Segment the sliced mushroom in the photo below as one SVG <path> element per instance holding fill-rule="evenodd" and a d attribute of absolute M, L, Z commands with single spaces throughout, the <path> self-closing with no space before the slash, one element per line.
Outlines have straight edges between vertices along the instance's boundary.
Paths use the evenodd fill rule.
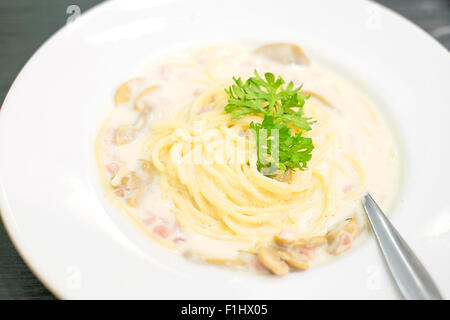
<path fill-rule="evenodd" d="M 357 220 L 356 216 L 353 217 L 345 220 L 339 223 L 331 230 L 327 233 L 326 237 L 328 244 L 334 242 L 335 238 L 340 234 L 343 232 L 348 232 L 355 236 L 357 236 L 361 230 L 361 228 L 358 223 Z"/>
<path fill-rule="evenodd" d="M 305 96 L 309 96 L 313 97 L 318 100 L 325 105 L 333 109 L 338 110 L 338 108 L 327 99 L 321 95 L 315 92 L 307 90 L 303 90 L 302 89 L 301 94 Z"/>
<path fill-rule="evenodd" d="M 115 193 L 120 197 L 126 197 L 126 203 L 132 207 L 136 207 L 138 203 L 139 199 L 143 192 L 143 181 L 137 175 L 135 171 L 131 171 L 123 175 L 114 177 L 113 180 L 119 180 L 120 178 L 120 183 L 117 183 L 117 181 L 114 181 L 113 188 L 116 188 Z"/>
<path fill-rule="evenodd" d="M 343 233 L 342 231 L 338 232 L 334 232 L 328 235 L 327 236 L 327 242 L 328 246 L 327 251 L 330 253 L 334 252 L 336 250 L 336 246 L 339 244 L 339 240 Z"/>
<path fill-rule="evenodd" d="M 121 189 L 117 189 L 116 191 L 115 189 L 115 194 L 118 196 L 123 198 L 124 196 L 125 198 L 125 190 Z"/>
<path fill-rule="evenodd" d="M 287 183 L 291 181 L 292 175 L 292 171 L 290 170 L 286 170 L 274 176 L 274 179 L 278 181 Z"/>
<path fill-rule="evenodd" d="M 131 99 L 132 91 L 131 87 L 134 82 L 138 82 L 144 80 L 141 78 L 134 78 L 125 82 L 120 86 L 116 92 L 115 97 L 115 102 L 116 106 L 127 102 Z"/>
<path fill-rule="evenodd" d="M 284 247 L 291 246 L 296 242 L 296 238 L 297 238 L 294 232 L 293 231 L 285 230 L 274 236 L 274 242 L 278 245 Z"/>
<path fill-rule="evenodd" d="M 329 243 L 327 248 L 327 252 L 334 255 L 337 255 L 341 253 L 346 251 L 351 248 L 353 240 L 353 238 L 351 234 L 346 232 L 340 232 L 342 233 L 338 233 L 336 237 L 334 238 L 333 242 Z"/>
<path fill-rule="evenodd" d="M 281 259 L 288 263 L 291 266 L 299 270 L 306 270 L 310 267 L 306 260 L 303 256 L 295 252 L 288 250 L 281 250 L 279 252 Z"/>
<path fill-rule="evenodd" d="M 121 184 L 125 190 L 134 190 L 138 189 L 141 185 L 141 180 L 134 171 L 130 171 L 129 173 L 122 178 Z"/>
<path fill-rule="evenodd" d="M 356 216 L 349 220 L 348 219 L 348 223 L 344 226 L 344 230 L 347 232 L 351 233 L 353 236 L 357 236 L 361 231 L 361 228 L 357 221 Z"/>
<path fill-rule="evenodd" d="M 117 145 L 122 145 L 127 144 L 134 140 L 146 125 L 147 121 L 147 115 L 145 111 L 141 111 L 139 115 L 134 124 L 129 124 L 120 126 L 116 131 L 114 139 Z"/>
<path fill-rule="evenodd" d="M 264 266 L 268 268 L 271 272 L 277 275 L 282 275 L 287 274 L 290 270 L 289 265 L 281 259 L 280 253 L 276 249 L 269 247 L 264 246 L 259 249 L 258 254 L 258 258 Z"/>
<path fill-rule="evenodd" d="M 126 164 L 122 164 L 117 172 L 114 176 L 111 181 L 111 186 L 115 187 L 119 187 L 122 181 L 122 179 L 128 172 L 128 168 Z"/>
<path fill-rule="evenodd" d="M 327 243 L 327 240 L 325 236 L 316 236 L 306 239 L 299 239 L 295 244 L 296 246 L 300 246 L 308 248 L 313 248 L 318 247 Z"/>
<path fill-rule="evenodd" d="M 137 207 L 138 201 L 139 196 L 138 195 L 135 191 L 132 195 L 126 198 L 126 201 L 128 205 L 134 208 Z"/>
<path fill-rule="evenodd" d="M 115 135 L 115 143 L 118 145 L 122 145 L 127 144 L 134 140 L 137 136 L 139 132 L 139 130 L 132 125 L 123 125 L 118 128 Z"/>
<path fill-rule="evenodd" d="M 136 97 L 134 105 L 134 108 L 139 111 L 144 112 L 148 112 L 151 107 L 148 102 L 147 102 L 145 97 L 159 87 L 159 86 L 154 85 L 146 88 L 139 93 Z"/>
<path fill-rule="evenodd" d="M 306 65 L 306 66 L 310 65 L 310 60 L 299 46 L 293 44 L 287 43 L 276 43 L 264 45 L 256 49 L 255 53 L 259 54 L 269 59 L 282 64 L 289 64 Z"/>
<path fill-rule="evenodd" d="M 326 237 L 328 245 L 327 251 L 331 254 L 339 254 L 351 248 L 353 239 L 355 239 L 361 231 L 361 228 L 357 221 L 356 216 L 352 218 L 345 221 L 341 223 L 328 233 Z"/>
<path fill-rule="evenodd" d="M 150 161 L 143 159 L 139 159 L 141 166 L 142 171 L 149 177 L 147 178 L 151 178 L 155 175 L 156 169 Z"/>
<path fill-rule="evenodd" d="M 128 205 L 135 208 L 138 204 L 145 190 L 145 186 L 141 183 L 143 181 L 139 180 L 139 184 L 137 188 L 129 191 L 127 196 L 126 201 Z"/>
<path fill-rule="evenodd" d="M 295 247 L 299 246 L 307 248 L 314 248 L 323 245 L 327 242 L 327 240 L 325 236 L 317 236 L 305 239 L 293 237 L 292 235 L 286 235 L 285 233 L 281 233 L 279 234 L 274 236 L 274 239 L 275 243 L 281 246 L 286 247 Z"/>

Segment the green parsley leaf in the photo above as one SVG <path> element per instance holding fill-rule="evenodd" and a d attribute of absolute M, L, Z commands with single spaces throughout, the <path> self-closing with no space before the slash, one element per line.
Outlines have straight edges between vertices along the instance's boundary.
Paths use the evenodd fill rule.
<path fill-rule="evenodd" d="M 277 170 L 298 169 L 303 170 L 307 169 L 307 163 L 311 158 L 311 153 L 314 148 L 311 138 L 302 136 L 303 132 L 311 130 L 311 125 L 315 123 L 312 119 L 304 116 L 303 109 L 305 101 L 308 97 L 302 96 L 300 92 L 301 86 L 295 88 L 293 82 L 289 82 L 285 87 L 285 81 L 280 77 L 276 77 L 271 73 L 266 73 L 263 78 L 255 71 L 255 76 L 248 79 L 244 82 L 239 78 L 233 78 L 234 84 L 224 91 L 228 94 L 228 102 L 224 110 L 231 115 L 232 122 L 249 114 L 264 115 L 262 123 L 251 123 L 250 128 L 255 135 L 257 150 L 257 169 L 266 175 L 274 175 Z"/>

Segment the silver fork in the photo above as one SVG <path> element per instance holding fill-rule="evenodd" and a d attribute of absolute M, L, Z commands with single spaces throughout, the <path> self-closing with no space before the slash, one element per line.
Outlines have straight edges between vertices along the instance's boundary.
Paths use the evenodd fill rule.
<path fill-rule="evenodd" d="M 362 203 L 373 229 L 388 266 L 399 288 L 405 299 L 418 300 L 440 300 L 442 297 L 437 287 L 424 267 L 394 227 L 386 217 L 382 211 L 370 195 L 366 194 L 362 199 Z"/>

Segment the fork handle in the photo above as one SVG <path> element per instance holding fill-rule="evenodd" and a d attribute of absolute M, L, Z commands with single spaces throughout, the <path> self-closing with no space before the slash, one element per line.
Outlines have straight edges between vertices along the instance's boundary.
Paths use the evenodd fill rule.
<path fill-rule="evenodd" d="M 399 288 L 405 299 L 418 300 L 440 300 L 442 297 L 437 287 L 424 267 L 394 227 L 386 217 L 382 211 L 370 195 L 366 194 L 362 199 L 362 203 L 373 229 L 388 266 Z"/>

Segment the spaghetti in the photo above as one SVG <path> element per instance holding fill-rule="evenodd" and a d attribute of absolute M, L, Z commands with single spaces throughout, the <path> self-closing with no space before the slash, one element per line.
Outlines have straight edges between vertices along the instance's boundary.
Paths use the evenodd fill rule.
<path fill-rule="evenodd" d="M 229 115 L 224 112 L 226 96 L 221 85 L 220 89 L 209 90 L 193 101 L 191 107 L 181 111 L 174 120 L 163 120 L 155 122 L 152 127 L 152 134 L 145 146 L 151 160 L 158 172 L 160 184 L 164 192 L 177 208 L 177 218 L 183 226 L 194 229 L 198 233 L 220 239 L 258 239 L 262 241 L 268 241 L 276 234 L 286 229 L 297 230 L 299 218 L 313 207 L 321 212 L 316 222 L 299 236 L 322 234 L 326 231 L 322 226 L 324 221 L 336 209 L 333 205 L 333 197 L 341 196 L 332 183 L 334 174 L 342 174 L 350 176 L 356 171 L 360 178 L 358 189 L 352 196 L 359 196 L 365 189 L 364 173 L 356 160 L 345 154 L 333 159 L 334 166 L 325 171 L 319 168 L 324 161 L 324 153 L 336 152 L 334 129 L 330 123 L 327 107 L 313 99 L 306 104 L 306 112 L 318 120 L 315 128 L 307 135 L 317 142 L 314 159 L 308 171 L 293 170 L 288 181 L 282 181 L 264 176 L 256 167 L 254 142 L 249 129 L 250 122 L 257 116 L 247 117 L 232 122 Z M 202 106 L 209 106 L 210 110 L 203 111 Z"/>
<path fill-rule="evenodd" d="M 217 46 L 200 49 L 155 64 L 148 72 L 124 83 L 115 94 L 116 106 L 99 133 L 97 147 L 98 162 L 106 190 L 120 209 L 128 213 L 146 232 L 164 245 L 205 261 L 283 274 L 292 269 L 303 270 L 349 249 L 364 226 L 359 198 L 369 189 L 383 207 L 389 206 L 395 189 L 398 163 L 396 150 L 389 131 L 375 110 L 350 86 L 340 78 L 316 65 L 296 45 L 272 44 L 253 51 L 237 46 Z M 228 87 L 233 76 L 249 76 L 255 69 L 274 73 L 303 87 L 309 96 L 304 105 L 305 116 L 315 120 L 311 130 L 302 133 L 313 140 L 314 148 L 307 170 L 291 169 L 270 177 L 258 171 L 256 142 L 250 127 L 250 122 L 261 123 L 263 116 L 250 114 L 233 121 L 224 109 L 229 98 L 224 89 Z M 299 66 L 282 63 L 286 61 L 306 64 Z M 276 59 L 280 53 L 291 55 Z"/>

